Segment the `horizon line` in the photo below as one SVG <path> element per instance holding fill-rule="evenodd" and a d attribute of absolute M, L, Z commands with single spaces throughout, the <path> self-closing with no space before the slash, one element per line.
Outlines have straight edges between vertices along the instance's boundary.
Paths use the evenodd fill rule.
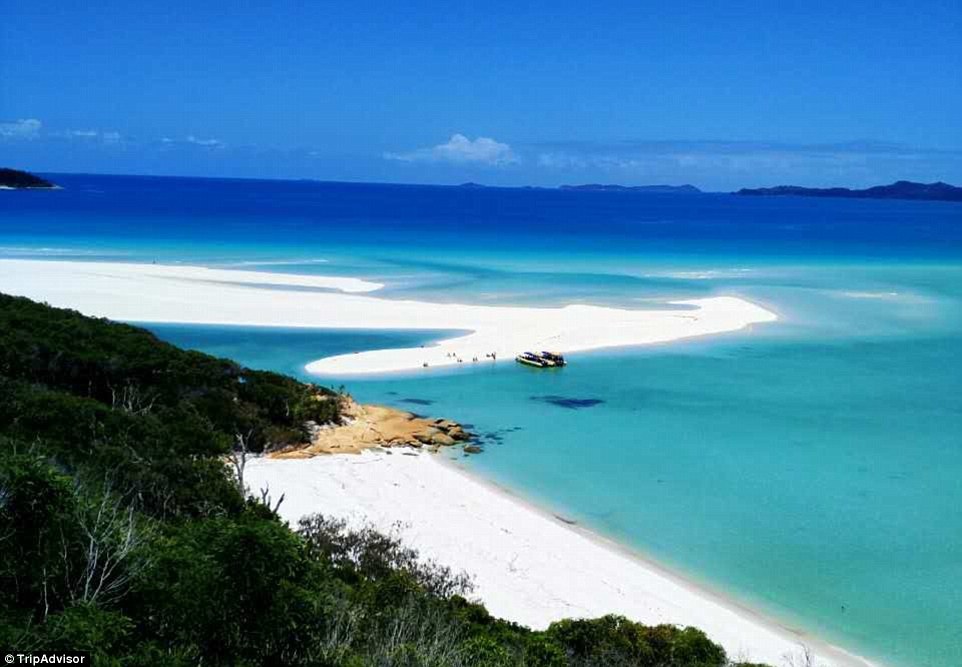
<path fill-rule="evenodd" d="M 563 183 L 556 185 L 492 185 L 471 181 L 456 183 L 440 183 L 322 179 L 307 177 L 200 176 L 196 175 L 172 174 L 124 173 L 85 171 L 49 171 L 39 170 L 34 173 L 46 176 L 90 176 L 169 179 L 194 179 L 232 181 L 301 182 L 321 184 L 354 185 L 372 185 L 406 187 L 432 187 L 472 189 L 549 190 L 566 190 L 564 188 L 590 186 L 630 188 L 659 187 L 693 187 L 699 190 L 699 194 L 734 194 L 739 190 L 706 190 L 689 182 L 676 184 L 666 183 L 642 183 L 638 184 L 610 183 L 595 181 L 580 183 Z M 844 188 L 855 191 L 902 182 L 912 182 L 930 185 L 941 183 L 953 185 L 941 179 L 929 182 L 917 181 L 902 178 L 898 178 L 890 183 L 883 183 L 861 188 L 848 185 L 798 186 L 788 183 L 767 186 L 743 187 L 738 189 L 757 189 L 781 187 L 803 187 L 807 189 Z"/>

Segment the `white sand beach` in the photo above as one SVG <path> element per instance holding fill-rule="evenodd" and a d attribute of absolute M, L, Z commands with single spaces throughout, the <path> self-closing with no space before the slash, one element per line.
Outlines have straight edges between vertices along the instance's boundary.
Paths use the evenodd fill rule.
<path fill-rule="evenodd" d="M 740 298 L 724 296 L 675 302 L 670 309 L 638 310 L 582 305 L 548 308 L 461 305 L 378 298 L 371 295 L 382 285 L 354 278 L 211 269 L 194 266 L 0 259 L 0 291 L 75 309 L 87 315 L 130 321 L 369 329 L 445 329 L 468 332 L 427 347 L 367 351 L 315 360 L 306 366 L 311 373 L 340 376 L 426 369 L 476 363 L 492 363 L 491 354 L 503 362 L 526 350 L 548 350 L 566 353 L 603 348 L 667 342 L 677 339 L 729 332 L 777 319 L 773 312 Z"/>
<path fill-rule="evenodd" d="M 812 666 L 865 667 L 869 662 L 812 638 L 800 635 L 722 597 L 692 584 L 667 570 L 585 530 L 574 527 L 492 485 L 473 477 L 438 455 L 394 449 L 389 453 L 373 449 L 360 454 L 330 455 L 298 460 L 257 459 L 249 463 L 245 476 L 254 493 L 266 486 L 274 499 L 285 494 L 279 513 L 294 526 L 300 517 L 317 512 L 346 519 L 353 525 L 370 524 L 386 532 L 401 524 L 401 536 L 425 557 L 467 572 L 475 578 L 475 594 L 493 614 L 539 629 L 563 617 L 593 617 L 615 612 L 647 624 L 666 623 L 697 626 L 722 645 L 733 659 L 763 661 L 778 667 L 801 665 L 806 645 L 816 659 Z"/>

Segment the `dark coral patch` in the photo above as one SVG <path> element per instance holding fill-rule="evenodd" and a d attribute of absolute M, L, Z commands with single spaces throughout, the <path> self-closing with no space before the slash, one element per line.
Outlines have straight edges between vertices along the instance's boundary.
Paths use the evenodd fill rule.
<path fill-rule="evenodd" d="M 530 396 L 531 400 L 547 403 L 568 409 L 581 409 L 593 407 L 604 402 L 603 400 L 592 398 L 581 398 L 567 397 L 555 395 L 545 395 L 543 396 Z"/>
<path fill-rule="evenodd" d="M 436 402 L 428 399 L 418 398 L 404 398 L 399 401 L 405 403 L 426 406 L 432 405 Z"/>

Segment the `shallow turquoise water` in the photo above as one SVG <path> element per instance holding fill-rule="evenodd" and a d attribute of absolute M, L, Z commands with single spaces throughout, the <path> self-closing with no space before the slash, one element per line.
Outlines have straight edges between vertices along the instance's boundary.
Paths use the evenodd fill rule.
<path fill-rule="evenodd" d="M 379 379 L 323 378 L 328 385 L 344 382 L 360 400 L 382 402 L 470 423 L 483 437 L 485 453 L 465 460 L 472 469 L 661 560 L 690 576 L 849 648 L 900 665 L 962 665 L 962 652 L 954 621 L 962 607 L 962 588 L 946 584 L 962 580 L 962 373 L 958 373 L 962 350 L 962 271 L 952 266 L 846 266 L 759 267 L 738 277 L 699 279 L 699 289 L 707 293 L 736 291 L 779 307 L 784 320 L 748 332 L 648 348 L 571 355 L 571 366 L 559 371 L 535 371 L 505 361 L 451 372 L 418 373 Z M 172 341 L 240 359 L 244 363 L 304 374 L 299 365 L 319 356 L 358 349 L 424 344 L 442 333 L 341 332 L 162 325 L 157 331 Z"/>
<path fill-rule="evenodd" d="M 962 337 L 881 337 L 806 344 L 772 335 L 740 334 L 714 340 L 614 353 L 571 354 L 571 365 L 562 371 L 540 372 L 505 363 L 443 374 L 346 382 L 356 397 L 468 422 L 484 437 L 485 453 L 465 461 L 470 467 L 643 551 L 712 586 L 719 587 L 788 621 L 855 648 L 900 664 L 955 665 L 962 659 L 953 618 L 962 607 L 962 589 L 945 584 L 962 579 L 962 487 L 957 478 L 962 466 L 962 378 L 952 360 L 962 358 Z M 248 363 L 289 371 L 295 363 L 289 336 L 299 336 L 295 356 L 313 350 L 347 351 L 361 342 L 355 336 L 329 332 L 238 331 L 239 346 L 224 346 L 224 328 L 214 332 L 215 344 L 206 344 L 204 328 L 163 328 L 158 333 L 175 342 L 234 356 Z"/>
<path fill-rule="evenodd" d="M 262 270 L 359 276 L 388 283 L 380 297 L 479 303 L 524 304 L 596 303 L 632 307 L 665 307 L 666 300 L 726 294 L 747 297 L 779 312 L 781 321 L 736 334 L 653 347 L 572 355 L 568 369 L 542 372 L 504 362 L 374 379 L 320 378 L 325 385 L 345 384 L 360 400 L 388 403 L 473 424 L 485 442 L 485 453 L 464 460 L 472 469 L 785 620 L 858 652 L 904 667 L 962 666 L 962 640 L 956 625 L 962 614 L 962 349 L 962 208 L 955 204 L 707 196 L 694 198 L 360 185 L 233 182 L 76 176 L 59 179 L 68 189 L 54 193 L 19 193 L 0 199 L 0 256 L 180 262 Z M 321 356 L 377 347 L 427 344 L 441 332 L 370 332 L 158 325 L 160 336 L 258 367 L 303 374 L 302 364 Z"/>
<path fill-rule="evenodd" d="M 391 390 L 436 401 L 430 411 L 469 421 L 498 435 L 471 466 L 701 579 L 843 643 L 910 664 L 960 664 L 953 613 L 962 607 L 962 592 L 945 583 L 962 580 L 962 532 L 962 494 L 958 480 L 962 454 L 956 434 L 962 433 L 962 380 L 944 360 L 962 354 L 962 340 L 916 340 L 908 357 L 905 341 L 814 345 L 734 341 L 667 352 L 573 356 L 571 367 L 553 375 L 507 368 L 474 374 L 469 384 L 459 378 L 354 386 L 375 401 Z M 604 402 L 580 409 L 562 407 L 544 397 Z"/>
<path fill-rule="evenodd" d="M 416 331 L 402 330 L 341 330 L 335 333 L 301 328 L 275 327 L 243 327 L 220 325 L 188 325 L 168 323 L 135 323 L 147 327 L 160 337 L 182 347 L 200 350 L 210 354 L 235 360 L 251 368 L 270 370 L 295 376 L 320 384 L 330 384 L 306 373 L 304 367 L 307 362 L 315 359 L 370 349 L 404 348 L 427 344 L 456 332 L 425 330 Z"/>

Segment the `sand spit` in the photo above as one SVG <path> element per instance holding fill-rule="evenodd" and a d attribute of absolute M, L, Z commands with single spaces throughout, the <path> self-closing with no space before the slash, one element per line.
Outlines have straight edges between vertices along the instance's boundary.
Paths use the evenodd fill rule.
<path fill-rule="evenodd" d="M 580 305 L 546 308 L 443 304 L 370 297 L 381 285 L 354 278 L 297 275 L 145 264 L 21 260 L 0 260 L 0 291 L 79 310 L 85 314 L 129 321 L 331 328 L 336 329 L 416 329 L 471 331 L 426 347 L 365 351 L 320 359 L 307 365 L 309 372 L 329 376 L 406 371 L 428 372 L 438 367 L 507 362 L 524 350 L 550 350 L 562 353 L 656 343 L 734 331 L 777 319 L 774 313 L 743 299 L 725 296 L 675 302 L 655 311 Z"/>

